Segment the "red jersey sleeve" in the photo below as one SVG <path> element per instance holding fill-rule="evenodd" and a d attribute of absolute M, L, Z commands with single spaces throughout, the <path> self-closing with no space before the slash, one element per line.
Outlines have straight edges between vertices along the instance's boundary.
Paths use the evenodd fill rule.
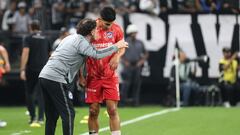
<path fill-rule="evenodd" d="M 117 42 L 123 39 L 124 37 L 123 31 L 121 27 L 118 25 L 116 25 L 116 42 Z"/>

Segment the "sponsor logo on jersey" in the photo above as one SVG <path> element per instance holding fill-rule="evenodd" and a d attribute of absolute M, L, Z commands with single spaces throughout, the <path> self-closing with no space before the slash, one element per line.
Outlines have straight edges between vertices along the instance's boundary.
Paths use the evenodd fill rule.
<path fill-rule="evenodd" d="M 90 92 L 96 92 L 96 89 L 87 88 L 87 91 Z"/>
<path fill-rule="evenodd" d="M 106 48 L 112 45 L 114 43 L 108 42 L 110 43 L 105 43 L 93 44 L 95 43 L 91 44 L 96 47 L 95 48 L 99 49 L 104 48 Z"/>

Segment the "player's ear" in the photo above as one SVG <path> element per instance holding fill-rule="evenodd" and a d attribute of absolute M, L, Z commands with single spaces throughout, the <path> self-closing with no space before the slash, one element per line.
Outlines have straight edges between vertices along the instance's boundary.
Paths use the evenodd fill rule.
<path fill-rule="evenodd" d="M 91 31 L 91 35 L 94 36 L 95 34 L 95 29 L 94 29 Z"/>

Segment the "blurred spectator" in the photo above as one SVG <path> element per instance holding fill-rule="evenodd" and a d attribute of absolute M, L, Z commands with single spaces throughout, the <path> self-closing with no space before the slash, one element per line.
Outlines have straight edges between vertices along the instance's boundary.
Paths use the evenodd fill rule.
<path fill-rule="evenodd" d="M 97 14 L 99 13 L 99 9 L 98 8 L 99 2 L 96 0 L 91 0 L 91 2 L 89 2 L 88 8 L 88 12 L 94 13 Z M 97 16 L 97 15 L 96 14 L 96 16 Z"/>
<path fill-rule="evenodd" d="M 64 27 L 62 27 L 60 31 L 60 35 L 59 36 L 54 42 L 52 47 L 52 51 L 55 51 L 58 46 L 62 40 L 63 39 L 70 34 L 68 31 L 69 30 Z"/>
<path fill-rule="evenodd" d="M 222 8 L 221 13 L 239 13 L 238 9 L 240 8 L 238 6 L 240 1 L 236 0 L 223 0 Z"/>
<path fill-rule="evenodd" d="M 11 1 L 9 8 L 5 11 L 2 22 L 2 30 L 7 31 L 12 31 L 13 29 L 13 24 L 14 22 L 13 17 L 16 11 L 17 2 L 15 1 Z"/>
<path fill-rule="evenodd" d="M 196 64 L 195 62 L 191 62 L 187 57 L 185 53 L 181 50 L 179 50 L 179 57 L 177 61 L 175 58 L 174 64 L 171 70 L 170 81 L 171 81 L 171 85 L 175 85 L 175 67 L 178 63 L 179 72 L 180 88 L 180 90 L 182 94 L 182 98 L 183 102 L 182 104 L 183 106 L 187 106 L 189 105 L 189 101 L 191 93 L 194 91 L 194 92 L 198 92 L 200 91 L 200 87 L 199 85 L 194 79 L 196 76 Z"/>
<path fill-rule="evenodd" d="M 218 12 L 221 10 L 222 4 L 223 1 L 221 0 L 199 0 L 200 5 L 201 9 L 201 11 L 205 13 Z"/>
<path fill-rule="evenodd" d="M 125 15 L 126 13 L 130 13 L 138 11 L 137 10 L 137 2 L 134 0 L 120 0 L 116 1 L 113 1 L 113 4 L 117 13 L 121 15 Z"/>
<path fill-rule="evenodd" d="M 182 12 L 186 12 L 193 13 L 200 10 L 200 5 L 199 0 L 181 0 L 183 1 L 178 0 L 178 11 Z"/>
<path fill-rule="evenodd" d="M 8 0 L 0 0 L 0 9 L 1 11 L 5 11 L 10 1 Z"/>
<path fill-rule="evenodd" d="M 10 1 L 8 0 L 0 0 L 0 26 L 1 24 L 2 26 L 1 22 L 2 24 L 2 21 L 4 13 L 6 10 Z"/>
<path fill-rule="evenodd" d="M 113 1 L 113 4 L 115 8 L 117 15 L 122 16 L 123 20 L 123 26 L 124 28 L 122 29 L 126 29 L 127 25 L 129 25 L 130 24 L 129 15 L 130 14 L 133 12 L 136 12 L 137 10 L 137 4 L 135 0 L 120 0 L 118 1 Z"/>
<path fill-rule="evenodd" d="M 28 13 L 26 11 L 27 6 L 25 2 L 21 1 L 23 2 L 19 2 L 18 5 L 18 12 L 17 10 L 13 18 L 14 25 L 13 30 L 15 32 L 29 32 L 31 20 Z"/>
<path fill-rule="evenodd" d="M 91 2 L 89 4 L 88 8 L 88 12 L 90 12 L 87 16 L 93 19 L 96 19 L 99 15 L 100 9 L 102 9 L 102 8 L 107 6 L 114 7 L 113 2 L 112 4 L 112 0 L 91 0 Z"/>
<path fill-rule="evenodd" d="M 230 48 L 226 47 L 224 48 L 223 49 L 223 55 L 224 57 L 219 61 L 219 65 L 220 79 L 219 77 L 220 88 L 222 93 L 223 105 L 228 108 L 231 107 L 231 103 L 233 105 L 235 101 L 235 92 L 237 88 L 237 77 L 238 67 L 238 63 L 236 59 L 237 57 L 237 53 L 233 54 L 232 53 Z"/>
<path fill-rule="evenodd" d="M 176 12 L 178 7 L 177 4 L 177 0 L 166 0 L 164 4 L 165 4 L 169 13 Z"/>
<path fill-rule="evenodd" d="M 128 42 L 130 48 L 126 49 L 125 53 L 122 58 L 123 66 L 123 70 L 121 74 L 122 76 L 123 82 L 122 86 L 121 93 L 123 104 L 127 102 L 133 102 L 134 107 L 139 105 L 140 92 L 141 86 L 141 73 L 144 62 L 146 61 L 148 57 L 148 53 L 145 48 L 143 42 L 136 38 L 138 30 L 136 25 L 132 24 L 128 26 L 126 32 L 128 35 L 126 42 Z M 132 97 L 129 97 L 129 93 L 131 93 L 130 96 Z"/>
<path fill-rule="evenodd" d="M 139 7 L 141 11 L 149 13 L 149 14 L 158 16 L 160 13 L 160 0 L 140 0 L 139 3 Z"/>
<path fill-rule="evenodd" d="M 33 0 L 33 2 L 31 8 L 29 10 L 29 14 L 32 20 L 38 20 L 40 21 L 41 29 L 42 30 L 46 30 L 49 25 L 50 22 L 47 21 L 51 19 L 49 17 L 48 19 L 47 13 L 47 9 L 43 4 L 43 0 Z"/>
<path fill-rule="evenodd" d="M 3 43 L 0 43 L 0 83 L 2 83 L 2 79 L 3 75 L 4 74 L 8 72 L 10 72 L 11 68 L 9 61 L 8 53 L 4 46 L 3 47 Z"/>
<path fill-rule="evenodd" d="M 135 12 L 139 12 L 138 0 L 130 0 L 127 2 L 129 2 L 128 6 L 129 4 L 128 10 L 130 13 Z"/>
<path fill-rule="evenodd" d="M 64 14 L 65 6 L 65 5 L 63 1 L 61 0 L 57 0 L 57 2 L 55 2 L 52 6 L 52 10 L 51 8 L 52 14 L 52 29 L 55 30 L 60 30 L 63 25 L 64 27 L 64 18 L 65 12 Z"/>
<path fill-rule="evenodd" d="M 68 24 L 76 26 L 76 25 L 79 21 L 80 20 L 84 18 L 85 16 L 85 6 L 84 2 L 77 0 L 69 0 L 66 4 L 65 9 L 66 7 L 66 15 L 68 16 L 67 19 Z"/>
<path fill-rule="evenodd" d="M 105 7 L 114 7 L 112 3 L 114 0 L 99 0 L 100 3 L 98 8 L 101 9 Z"/>
<path fill-rule="evenodd" d="M 190 13 L 199 12 L 210 13 L 214 12 L 221 13 L 239 13 L 239 0 L 85 0 L 81 1 L 77 0 L 25 0 L 25 2 L 16 0 L 0 0 L 0 16 L 3 15 L 7 5 L 11 2 L 14 3 L 18 1 L 18 5 L 22 7 L 20 9 L 26 8 L 28 4 L 31 5 L 29 9 L 29 14 L 31 19 L 37 19 L 41 22 L 41 26 L 42 30 L 50 28 L 50 24 L 53 30 L 60 30 L 61 27 L 66 25 L 74 25 L 78 20 L 83 18 L 87 15 L 88 17 L 95 18 L 97 17 L 100 9 L 105 6 L 111 6 L 115 7 L 116 11 L 119 15 L 122 15 L 126 23 L 123 25 L 126 27 L 128 23 L 129 18 L 128 14 L 134 12 L 146 12 L 157 16 L 161 13 L 170 12 L 178 13 L 181 12 Z M 6 31 L 9 29 L 7 24 L 11 24 L 12 13 L 15 9 L 14 4 L 10 4 L 12 8 L 7 10 L 3 18 L 2 25 L 2 29 Z M 17 21 L 15 19 L 16 25 L 15 31 L 26 32 L 29 26 L 25 26 L 27 20 L 25 16 L 21 14 L 17 13 L 19 17 Z M 47 14 L 52 15 L 48 18 Z M 20 23 L 19 20 L 23 22 L 25 23 Z"/>
<path fill-rule="evenodd" d="M 25 81 L 26 91 L 26 95 L 27 107 L 30 114 L 30 119 L 29 123 L 31 127 L 40 127 L 39 123 L 43 123 L 44 111 L 43 99 L 42 90 L 41 90 L 39 85 L 38 78 L 39 74 L 43 67 L 46 63 L 50 55 L 51 47 L 50 43 L 46 36 L 42 35 L 41 31 L 40 30 L 40 24 L 38 20 L 34 20 L 31 25 L 31 34 L 27 37 L 25 39 L 22 52 L 20 70 L 20 78 Z M 36 98 L 37 96 L 37 101 L 39 109 L 38 108 L 39 113 L 37 119 L 35 112 L 35 104 Z"/>

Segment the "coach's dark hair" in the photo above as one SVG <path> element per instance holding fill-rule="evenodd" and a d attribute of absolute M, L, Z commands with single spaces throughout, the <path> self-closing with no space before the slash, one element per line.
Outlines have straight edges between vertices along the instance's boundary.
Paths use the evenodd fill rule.
<path fill-rule="evenodd" d="M 115 20 L 116 18 L 116 14 L 115 10 L 111 7 L 104 7 L 100 12 L 100 14 L 101 18 L 105 21 L 111 22 Z"/>
<path fill-rule="evenodd" d="M 90 34 L 92 30 L 96 28 L 96 20 L 91 19 L 87 18 L 86 18 L 84 19 L 83 19 L 78 23 L 76 27 L 77 31 L 77 34 L 81 34 L 82 36 L 86 36 Z"/>
<path fill-rule="evenodd" d="M 32 30 L 40 30 L 40 24 L 39 20 L 34 20 L 30 23 L 32 24 L 30 25 Z"/>

